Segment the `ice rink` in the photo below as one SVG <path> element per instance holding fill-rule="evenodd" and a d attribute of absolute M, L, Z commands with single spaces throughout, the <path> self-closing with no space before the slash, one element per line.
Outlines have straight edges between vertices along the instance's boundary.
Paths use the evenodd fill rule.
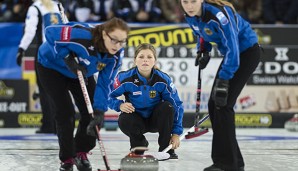
<path fill-rule="evenodd" d="M 259 129 L 237 128 L 237 136 L 240 147 L 246 163 L 245 170 L 248 171 L 296 171 L 298 168 L 298 132 L 289 132 L 284 129 L 277 129 L 257 128 Z M 59 170 L 60 162 L 58 158 L 58 145 L 56 135 L 48 134 L 35 134 L 36 128 L 18 128 L 12 129 L 0 128 L 0 171 L 55 171 Z M 189 140 L 183 140 L 180 147 L 176 152 L 179 156 L 179 160 L 171 160 L 159 162 L 159 171 L 201 171 L 206 167 L 212 164 L 210 156 L 211 152 L 211 148 L 212 130 L 210 129 L 208 133 L 197 138 Z M 129 147 L 129 142 L 127 137 L 119 131 L 108 131 L 102 130 L 101 133 L 107 155 L 112 170 L 119 169 L 121 159 L 128 153 Z M 106 170 L 100 152 L 98 144 L 92 151 L 92 155 L 88 155 L 94 171 L 98 169 Z M 157 151 L 157 134 L 146 134 L 149 144 L 150 151 Z"/>

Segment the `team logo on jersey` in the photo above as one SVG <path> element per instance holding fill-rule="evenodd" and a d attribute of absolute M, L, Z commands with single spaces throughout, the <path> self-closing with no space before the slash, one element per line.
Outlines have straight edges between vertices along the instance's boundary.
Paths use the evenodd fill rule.
<path fill-rule="evenodd" d="M 120 82 L 118 77 L 116 77 L 113 84 L 114 89 L 118 88 L 120 86 Z"/>
<path fill-rule="evenodd" d="M 90 45 L 92 46 L 88 47 L 89 50 L 94 51 L 94 46 Z"/>
<path fill-rule="evenodd" d="M 211 35 L 214 33 L 208 28 L 204 28 L 205 33 L 210 36 Z"/>
<path fill-rule="evenodd" d="M 229 23 L 227 22 L 229 22 L 227 18 L 223 13 L 224 12 L 218 12 L 216 15 L 216 16 L 219 20 L 222 25 L 225 25 Z"/>
<path fill-rule="evenodd" d="M 156 91 L 154 90 L 149 92 L 149 97 L 151 98 L 155 98 L 156 96 Z"/>
<path fill-rule="evenodd" d="M 134 79 L 134 82 L 132 83 L 138 83 L 140 81 L 138 79 Z"/>
<path fill-rule="evenodd" d="M 50 20 L 51 24 L 58 24 L 59 23 L 58 16 L 56 14 L 52 13 L 50 16 Z"/>
<path fill-rule="evenodd" d="M 142 95 L 142 91 L 135 91 L 137 92 L 133 92 L 133 95 Z"/>
<path fill-rule="evenodd" d="M 97 68 L 98 71 L 100 71 L 107 65 L 104 63 L 98 63 Z"/>

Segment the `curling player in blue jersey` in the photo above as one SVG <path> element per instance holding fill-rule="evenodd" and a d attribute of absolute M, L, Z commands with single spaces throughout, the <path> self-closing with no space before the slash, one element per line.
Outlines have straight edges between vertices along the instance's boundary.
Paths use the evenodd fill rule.
<path fill-rule="evenodd" d="M 224 57 L 217 71 L 215 80 L 212 89 L 208 104 L 208 109 L 212 125 L 213 135 L 211 156 L 214 163 L 209 167 L 205 168 L 204 171 L 244 171 L 244 161 L 237 142 L 235 127 L 235 117 L 234 106 L 238 97 L 249 78 L 255 70 L 259 63 L 260 59 L 260 49 L 257 36 L 248 22 L 243 19 L 235 10 L 231 3 L 223 0 L 181 0 L 181 6 L 185 13 L 185 18 L 193 32 L 198 38 L 204 38 L 203 45 L 198 40 L 197 49 L 204 45 L 203 51 L 198 51 L 198 55 L 196 61 L 200 68 L 204 69 L 207 65 L 210 59 L 209 53 L 212 47 L 210 42 L 216 43 L 219 50 Z M 201 55 L 203 53 L 208 55 Z"/>
<path fill-rule="evenodd" d="M 124 57 L 124 47 L 127 41 L 129 30 L 128 24 L 119 18 L 114 18 L 102 24 L 94 26 L 82 23 L 69 23 L 62 25 L 53 25 L 46 28 L 45 35 L 47 41 L 40 46 L 38 53 L 38 59 L 37 70 L 40 76 L 40 81 L 44 88 L 48 93 L 54 105 L 56 111 L 55 116 L 59 146 L 59 157 L 61 161 L 60 171 L 72 171 L 74 163 L 79 171 L 91 171 L 92 167 L 86 155 L 96 146 L 96 137 L 95 126 L 101 127 L 104 119 L 104 112 L 108 110 L 108 98 L 115 75 L 116 75 Z M 94 111 L 94 119 L 88 112 L 77 74 L 77 70 L 81 70 L 85 78 L 86 86 Z M 75 136 L 73 135 L 75 126 L 75 111 L 71 96 L 71 94 L 80 114 L 80 118 L 77 130 Z M 98 71 L 98 77 L 96 82 L 93 75 Z M 78 57 L 78 62 L 74 58 Z"/>

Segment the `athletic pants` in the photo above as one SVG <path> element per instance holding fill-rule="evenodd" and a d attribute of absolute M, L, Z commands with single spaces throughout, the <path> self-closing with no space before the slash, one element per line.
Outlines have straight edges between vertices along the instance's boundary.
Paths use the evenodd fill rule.
<path fill-rule="evenodd" d="M 51 102 L 50 98 L 48 94 L 44 89 L 40 82 L 38 70 L 37 72 L 37 63 L 38 65 L 37 58 L 37 53 L 35 56 L 35 60 L 34 62 L 35 66 L 36 80 L 39 91 L 39 98 L 41 107 L 42 117 L 40 131 L 51 132 L 56 132 L 56 128 L 54 119 L 55 111 L 54 106 Z"/>
<path fill-rule="evenodd" d="M 259 63 L 260 59 L 260 48 L 258 44 L 256 44 L 250 48 L 240 54 L 240 66 L 231 80 L 229 80 L 229 87 L 227 103 L 226 107 L 216 107 L 213 99 L 212 98 L 212 92 L 209 100 L 208 107 L 213 130 L 212 151 L 212 159 L 214 164 L 219 167 L 225 170 L 232 171 L 237 171 L 239 167 L 244 167 L 244 161 L 242 155 L 240 151 L 236 137 L 235 122 L 235 113 L 233 108 L 239 95 L 249 78 L 255 70 Z M 218 72 L 216 77 L 218 78 Z"/>
<path fill-rule="evenodd" d="M 78 79 L 69 78 L 56 71 L 52 69 L 47 68 L 38 63 L 37 68 L 40 75 L 40 80 L 42 85 L 49 95 L 54 105 L 56 110 L 55 117 L 57 132 L 60 150 L 59 153 L 59 157 L 61 161 L 64 161 L 75 156 L 77 152 L 88 152 L 95 147 L 96 142 L 96 138 L 92 136 L 86 135 L 86 129 L 90 121 L 91 116 L 88 112 L 81 88 Z M 93 103 L 93 98 L 95 87 L 95 81 L 93 76 L 88 78 L 87 84 L 87 88 L 92 105 Z M 69 91 L 70 91 L 72 95 L 76 105 L 79 109 L 80 117 L 78 128 L 74 138 L 73 134 L 75 126 L 75 112 L 74 105 L 71 98 Z"/>
<path fill-rule="evenodd" d="M 144 118 L 139 114 L 135 112 L 133 113 L 121 113 L 119 117 L 118 124 L 119 122 L 119 127 L 123 133 L 127 135 L 130 139 L 130 144 L 132 148 L 140 146 L 148 146 L 148 142 L 143 134 L 150 132 L 158 132 L 159 134 L 158 142 L 159 146 L 159 152 L 166 148 L 169 144 L 171 136 L 171 133 L 173 125 L 174 113 L 174 109 L 170 102 L 164 101 L 166 102 L 160 102 L 154 109 L 150 117 L 148 118 Z"/>

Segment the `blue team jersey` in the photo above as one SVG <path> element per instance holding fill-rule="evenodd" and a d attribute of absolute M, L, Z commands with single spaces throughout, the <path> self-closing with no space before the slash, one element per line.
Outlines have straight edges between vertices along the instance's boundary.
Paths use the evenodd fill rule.
<path fill-rule="evenodd" d="M 162 101 L 166 101 L 170 102 L 173 106 L 175 110 L 174 119 L 174 123 L 172 133 L 180 135 L 183 131 L 182 122 L 184 110 L 176 88 L 168 75 L 157 69 L 153 69 L 153 74 L 149 80 L 140 75 L 136 67 L 135 67 L 127 71 L 120 72 L 116 77 L 114 83 L 113 89 L 110 95 L 109 103 L 109 107 L 119 112 L 120 110 L 120 105 L 125 102 L 116 98 L 124 94 L 125 98 L 125 101 L 132 103 L 135 108 L 135 111 L 143 117 L 146 118 L 150 117 L 156 105 Z"/>
<path fill-rule="evenodd" d="M 45 32 L 46 34 L 46 42 L 41 45 L 38 52 L 38 62 L 45 67 L 55 70 L 59 72 L 65 76 L 71 78 L 77 78 L 77 76 L 69 70 L 64 62 L 64 58 L 69 55 L 70 52 L 74 52 L 79 60 L 79 64 L 87 68 L 88 72 L 86 75 L 88 77 L 92 76 L 94 73 L 98 72 L 98 78 L 95 91 L 93 108 L 98 110 L 107 111 L 107 106 L 108 94 L 110 93 L 113 81 L 117 73 L 120 66 L 121 66 L 124 55 L 124 48 L 120 49 L 114 56 L 108 53 L 102 53 L 97 51 L 92 42 L 91 25 L 79 23 L 69 23 L 64 25 L 52 25 L 46 28 Z"/>
<path fill-rule="evenodd" d="M 200 17 L 195 16 L 191 17 L 186 15 L 185 19 L 192 29 L 195 35 L 199 38 L 202 37 L 205 41 L 204 46 L 209 52 L 211 49 L 211 44 L 208 42 L 215 42 L 217 45 L 219 50 L 224 56 L 223 62 L 221 67 L 219 71 L 219 78 L 226 80 L 228 80 L 232 78 L 239 67 L 240 63 L 240 53 L 251 47 L 259 41 L 256 34 L 252 29 L 249 23 L 245 21 L 242 17 L 233 11 L 230 7 L 226 6 L 218 6 L 209 4 L 204 2 L 202 5 L 202 16 Z M 200 49 L 200 43 L 198 40 L 197 48 Z"/>

